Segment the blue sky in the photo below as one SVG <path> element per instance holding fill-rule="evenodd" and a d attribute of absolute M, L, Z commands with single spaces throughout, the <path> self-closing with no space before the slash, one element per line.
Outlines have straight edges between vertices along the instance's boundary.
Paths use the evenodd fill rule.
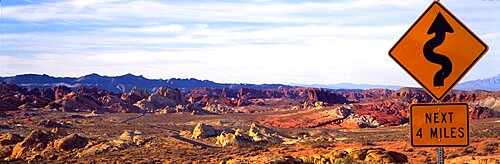
<path fill-rule="evenodd" d="M 151 78 L 195 78 L 212 80 L 218 82 L 251 83 L 274 83 L 331 84 L 345 82 L 355 83 L 418 86 L 386 53 L 432 1 L 416 0 L 388 0 L 288 1 L 257 0 L 251 1 L 220 1 L 100 0 L 1 0 L 0 62 L 0 76 L 9 76 L 28 73 L 33 73 L 75 77 L 93 73 L 108 75 L 119 75 L 130 73 Z M 480 0 L 443 0 L 440 1 L 490 46 L 490 50 L 463 80 L 470 80 L 491 77 L 500 73 L 499 29 L 500 25 L 500 1 Z"/>

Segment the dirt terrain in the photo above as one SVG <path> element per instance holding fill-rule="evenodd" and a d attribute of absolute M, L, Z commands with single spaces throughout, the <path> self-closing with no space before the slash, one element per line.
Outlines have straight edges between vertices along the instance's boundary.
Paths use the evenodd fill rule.
<path fill-rule="evenodd" d="M 434 101 L 424 90 L 417 88 L 402 88 L 398 90 L 377 89 L 365 90 L 333 90 L 314 88 L 278 88 L 265 90 L 246 88 L 198 88 L 182 91 L 176 88 L 163 86 L 152 92 L 137 88 L 125 93 L 114 93 L 103 89 L 82 87 L 74 89 L 63 86 L 42 89 L 21 87 L 14 84 L 0 83 L 0 162 L 18 163 L 35 162 L 60 163 L 110 163 L 114 162 L 149 163 L 360 163 L 435 163 L 437 159 L 435 148 L 413 148 L 409 142 L 409 105 L 416 103 L 429 103 Z M 500 123 L 500 91 L 452 91 L 443 102 L 466 102 L 469 107 L 470 133 L 470 143 L 468 147 L 446 148 L 446 162 L 451 163 L 499 163 Z"/>
<path fill-rule="evenodd" d="M 304 162 L 307 157 L 321 159 L 327 159 L 325 154 L 341 154 L 345 151 L 350 155 L 353 150 L 381 150 L 381 152 L 396 152 L 400 157 L 402 153 L 409 163 L 433 163 L 437 161 L 436 148 L 412 148 L 409 142 L 409 126 L 405 125 L 385 127 L 357 129 L 337 128 L 270 128 L 279 132 L 280 136 L 285 136 L 291 138 L 281 143 L 269 141 L 263 142 L 251 142 L 222 146 L 216 143 L 222 131 L 229 132 L 237 128 L 247 132 L 255 122 L 274 115 L 292 114 L 304 111 L 267 112 L 254 114 L 239 113 L 219 115 L 210 114 L 204 115 L 192 115 L 188 113 L 158 114 L 126 113 L 111 113 L 101 114 L 82 112 L 56 112 L 44 109 L 31 111 L 18 111 L 6 112 L 9 116 L 1 118 L 2 148 L 10 146 L 2 140 L 5 134 L 19 134 L 21 138 L 25 138 L 35 130 L 41 130 L 47 133 L 61 134 L 65 136 L 74 133 L 86 140 L 87 144 L 79 147 L 75 146 L 67 150 L 54 151 L 52 155 L 46 150 L 52 145 L 52 141 L 45 142 L 38 140 L 34 141 L 42 153 L 34 153 L 37 149 L 30 147 L 17 158 L 13 158 L 13 154 L 5 154 L 5 160 L 16 163 L 23 163 L 27 161 L 55 163 L 119 162 L 146 163 L 252 163 L 295 163 Z M 500 119 L 471 120 L 470 146 L 463 148 L 445 148 L 446 162 L 479 161 L 499 162 L 500 154 L 498 147 L 500 132 Z M 206 136 L 196 139 L 192 138 L 193 130 L 198 123 L 203 123 L 214 127 L 216 134 L 211 136 Z M 125 132 L 141 133 L 143 142 L 133 142 L 116 146 L 117 139 L 123 138 Z M 341 163 L 359 162 L 364 160 L 351 159 L 350 156 L 343 156 Z M 115 142 L 108 148 L 95 151 L 96 147 L 110 141 Z M 74 140 L 71 144 L 75 145 L 78 140 Z M 265 127 L 260 125 L 256 127 Z"/>

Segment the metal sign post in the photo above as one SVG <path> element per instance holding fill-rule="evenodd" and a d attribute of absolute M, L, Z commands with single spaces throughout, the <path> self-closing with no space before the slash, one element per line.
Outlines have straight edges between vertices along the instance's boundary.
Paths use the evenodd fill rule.
<path fill-rule="evenodd" d="M 438 164 L 444 164 L 444 148 L 440 147 L 438 149 L 437 147 L 438 155 Z"/>

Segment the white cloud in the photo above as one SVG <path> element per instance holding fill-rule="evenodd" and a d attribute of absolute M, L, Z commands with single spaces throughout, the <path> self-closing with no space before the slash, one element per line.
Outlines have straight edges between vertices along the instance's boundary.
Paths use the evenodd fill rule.
<path fill-rule="evenodd" d="M 171 2 L 161 1 L 76 0 L 2 7 L 2 19 L 13 21 L 12 26 L 17 26 L 16 22 L 32 28 L 28 28 L 20 32 L 1 32 L 0 75 L 12 75 L 24 73 L 42 73 L 60 76 L 79 76 L 95 72 L 108 75 L 119 75 L 127 73 L 140 74 L 150 78 L 191 77 L 214 80 L 220 82 L 275 83 L 331 83 L 346 82 L 380 84 L 415 85 L 412 79 L 394 62 L 388 57 L 387 52 L 430 2 L 415 0 L 408 1 L 394 0 L 363 0 L 324 2 L 293 2 L 257 1 L 245 3 L 227 2 Z M 461 2 L 449 1 L 443 2 L 459 16 L 465 15 L 473 10 L 475 16 L 465 17 L 467 24 L 490 44 L 490 55 L 498 54 L 496 42 L 499 36 L 496 32 L 500 18 L 490 17 L 478 20 L 483 15 L 495 15 L 497 4 L 469 0 Z M 498 65 L 500 58 L 487 56 L 483 66 L 479 66 L 470 73 L 470 77 L 486 77 L 500 72 L 499 68 L 490 65 Z"/>
<path fill-rule="evenodd" d="M 220 2 L 172 2 L 150 1 L 93 1 L 76 0 L 72 1 L 62 1 L 54 3 L 43 3 L 20 6 L 7 6 L 3 8 L 3 17 L 9 19 L 15 19 L 29 21 L 68 20 L 117 21 L 131 19 L 137 20 L 160 19 L 199 21 L 219 21 L 242 22 L 306 23 L 324 23 L 325 18 L 340 18 L 343 16 L 348 16 L 363 14 L 359 12 L 364 10 L 373 11 L 383 11 L 387 8 L 406 9 L 410 9 L 416 6 L 424 6 L 421 1 L 414 0 L 410 1 L 382 0 L 361 0 L 342 2 L 320 2 L 284 3 L 267 2 L 265 3 L 250 3 L 244 4 L 240 3 Z M 374 12 L 372 14 L 378 14 Z"/>

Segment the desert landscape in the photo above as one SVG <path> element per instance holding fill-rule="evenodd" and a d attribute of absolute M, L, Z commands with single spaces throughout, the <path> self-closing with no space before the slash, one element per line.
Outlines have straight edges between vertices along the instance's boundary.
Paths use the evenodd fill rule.
<path fill-rule="evenodd" d="M 248 0 L 242 1 L 224 0 L 0 0 L 0 163 L 90 163 L 241 164 L 366 164 L 393 163 L 500 164 L 500 31 L 500 0 L 462 0 L 458 1 L 420 0 Z"/>
<path fill-rule="evenodd" d="M 181 91 L 167 86 L 162 86 L 152 93 L 136 87 L 125 93 L 115 93 L 101 89 L 82 87 L 76 89 L 63 86 L 50 87 L 42 89 L 33 88 L 29 89 L 13 84 L 2 83 L 0 87 L 1 131 L 1 161 L 12 163 L 38 162 L 57 163 L 109 163 L 114 162 L 147 163 L 435 163 L 437 159 L 436 148 L 415 148 L 410 145 L 408 110 L 409 104 L 431 102 L 432 98 L 423 90 L 417 88 L 352 90 L 336 90 L 297 87 L 269 89 L 259 89 L 245 88 L 238 89 L 205 87 Z M 467 102 L 470 107 L 470 143 L 469 147 L 445 148 L 446 163 L 500 163 L 500 152 L 498 148 L 500 132 L 500 92 L 482 91 L 462 91 L 456 90 L 446 97 L 445 102 Z"/>

